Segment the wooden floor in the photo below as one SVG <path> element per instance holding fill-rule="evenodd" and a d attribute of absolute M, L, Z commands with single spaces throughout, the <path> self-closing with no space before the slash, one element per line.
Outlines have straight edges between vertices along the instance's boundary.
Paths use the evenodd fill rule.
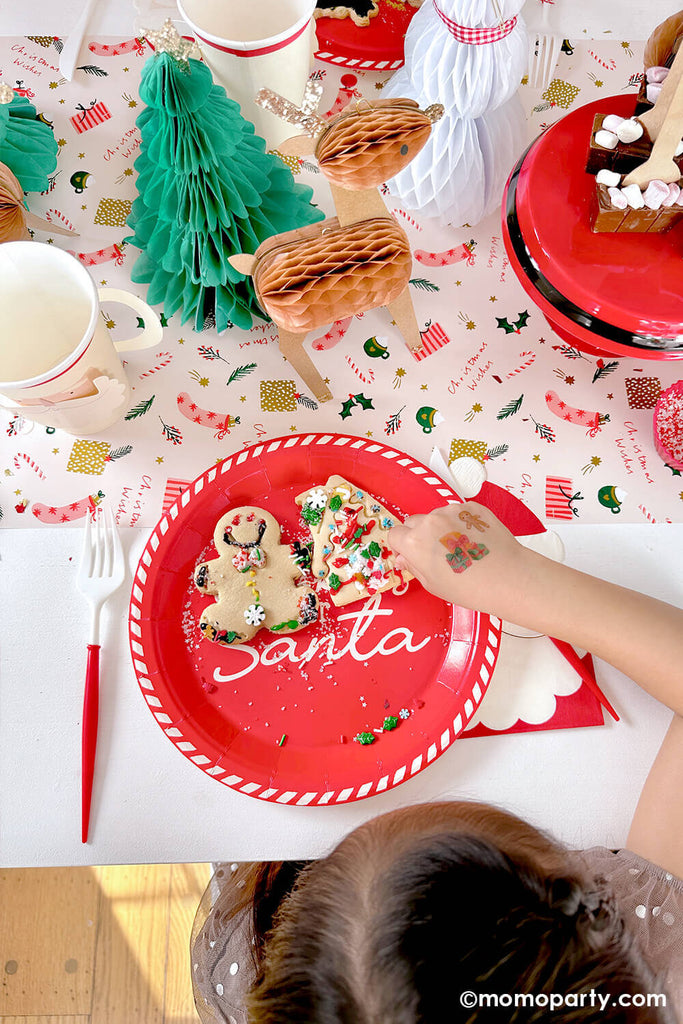
<path fill-rule="evenodd" d="M 62 869 L 0 869 L 0 1024 L 198 1024 L 192 997 L 189 961 L 189 938 L 194 914 L 211 873 L 210 865 L 184 864 Z"/>

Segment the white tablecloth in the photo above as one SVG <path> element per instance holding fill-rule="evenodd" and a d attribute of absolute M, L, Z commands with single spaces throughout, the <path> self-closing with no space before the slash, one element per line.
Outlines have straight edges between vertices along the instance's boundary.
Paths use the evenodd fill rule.
<path fill-rule="evenodd" d="M 0 663 L 0 866 L 305 858 L 323 854 L 352 827 L 390 808 L 430 799 L 473 798 L 498 803 L 576 846 L 623 845 L 638 795 L 672 715 L 616 671 L 598 662 L 598 680 L 622 717 L 619 725 L 609 720 L 604 727 L 461 739 L 425 770 L 390 792 L 354 803 L 327 807 L 290 807 L 256 800 L 223 786 L 187 761 L 164 735 L 143 701 L 131 666 L 127 640 L 127 591 L 123 587 L 105 608 L 103 619 L 100 724 L 90 844 L 80 845 L 80 719 L 90 609 L 75 587 L 81 531 L 47 528 L 0 531 L 0 575 L 3 598 L 3 638 Z M 571 565 L 683 605 L 683 525 L 558 526 Z M 132 570 L 146 541 L 147 531 L 129 528 L 121 531 Z"/>
<path fill-rule="evenodd" d="M 3 623 L 0 656 L 0 866 L 13 866 L 307 857 L 322 854 L 353 826 L 389 808 L 428 799 L 467 797 L 491 801 L 515 811 L 575 846 L 622 845 L 643 782 L 671 717 L 670 713 L 611 668 L 598 664 L 599 681 L 623 718 L 601 727 L 460 740 L 430 767 L 394 790 L 367 800 L 323 808 L 286 806 L 261 802 L 223 786 L 187 761 L 162 733 L 139 692 L 129 657 L 126 626 L 128 593 L 123 587 L 108 604 L 104 612 L 101 719 L 89 846 L 80 844 L 80 722 L 89 608 L 74 586 L 81 531 L 43 525 L 37 529 L 4 529 L 0 534 Z M 566 541 L 568 563 L 683 605 L 683 525 L 590 525 L 552 524 Z M 658 20 L 673 12 L 673 4 L 621 4 L 597 4 L 559 0 L 551 10 L 554 31 L 599 35 L 604 27 L 588 18 L 604 14 L 606 24 L 620 24 L 621 39 L 644 37 Z M 38 1 L 3 5 L 0 30 L 5 35 L 43 33 L 66 36 L 81 10 L 81 0 L 64 0 L 59 4 Z M 88 29 L 88 36 L 130 35 L 136 14 L 132 0 L 98 4 Z M 131 570 L 145 542 L 148 531 L 128 527 L 122 530 Z M 562 21 L 569 10 L 578 21 Z"/>

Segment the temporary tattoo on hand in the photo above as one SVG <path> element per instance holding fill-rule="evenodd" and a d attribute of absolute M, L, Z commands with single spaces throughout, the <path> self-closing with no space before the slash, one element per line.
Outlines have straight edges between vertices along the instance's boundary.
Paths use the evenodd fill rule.
<path fill-rule="evenodd" d="M 461 573 L 471 566 L 474 561 L 479 560 L 489 553 L 489 549 L 485 545 L 472 541 L 465 534 L 455 533 L 450 533 L 440 538 L 440 542 L 449 550 L 446 558 L 453 571 L 457 573 Z"/>
<path fill-rule="evenodd" d="M 468 510 L 464 510 L 459 513 L 459 519 L 464 522 L 466 528 L 474 528 L 483 533 L 490 525 L 484 521 L 479 515 L 473 513 Z"/>

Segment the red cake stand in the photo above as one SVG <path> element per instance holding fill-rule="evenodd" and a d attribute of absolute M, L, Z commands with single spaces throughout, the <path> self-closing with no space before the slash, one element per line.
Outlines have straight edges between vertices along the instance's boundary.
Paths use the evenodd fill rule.
<path fill-rule="evenodd" d="M 562 339 L 590 354 L 669 360 L 683 358 L 683 222 L 666 233 L 592 233 L 589 212 L 596 179 L 584 170 L 594 115 L 599 112 L 633 115 L 634 95 L 604 98 L 575 110 L 552 126 L 530 146 L 511 174 L 504 191 L 502 232 L 509 260 L 526 292 L 543 312 L 551 326 Z"/>

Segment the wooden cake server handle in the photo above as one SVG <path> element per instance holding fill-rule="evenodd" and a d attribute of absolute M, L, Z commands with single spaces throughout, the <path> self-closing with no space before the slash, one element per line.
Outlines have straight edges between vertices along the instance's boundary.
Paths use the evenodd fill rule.
<path fill-rule="evenodd" d="M 683 46 L 682 44 L 663 83 L 661 91 L 653 107 L 636 118 L 646 129 L 651 140 L 655 142 L 658 136 L 669 109 L 672 98 L 683 71 Z"/>
<path fill-rule="evenodd" d="M 660 127 L 649 158 L 626 176 L 622 185 L 636 184 L 643 189 L 651 180 L 660 180 L 667 183 L 677 182 L 681 176 L 681 171 L 672 158 L 683 132 L 683 48 L 681 48 L 663 86 L 668 85 L 670 79 L 675 75 L 666 112 Z M 658 101 L 662 99 L 664 92 L 664 87 Z"/>

